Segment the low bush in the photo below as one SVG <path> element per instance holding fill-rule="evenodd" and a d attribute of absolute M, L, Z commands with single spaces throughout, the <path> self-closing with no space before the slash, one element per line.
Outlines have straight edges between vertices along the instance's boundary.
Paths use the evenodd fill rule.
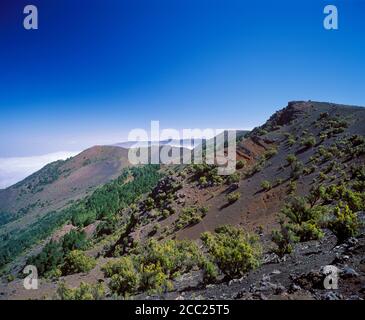
<path fill-rule="evenodd" d="M 290 181 L 288 188 L 288 194 L 294 194 L 296 192 L 297 188 L 297 183 L 294 181 Z"/>
<path fill-rule="evenodd" d="M 102 269 L 107 277 L 111 278 L 109 285 L 110 289 L 114 292 L 120 295 L 127 296 L 136 292 L 138 289 L 140 281 L 140 275 L 136 269 L 133 257 L 129 256 L 125 256 L 113 261 L 111 261 L 104 265 Z"/>
<path fill-rule="evenodd" d="M 291 165 L 297 161 L 297 157 L 295 155 L 291 154 L 289 154 L 286 158 L 287 163 L 290 165 Z"/>
<path fill-rule="evenodd" d="M 112 278 L 109 285 L 112 292 L 125 296 L 131 295 L 140 291 L 155 292 L 161 292 L 169 290 L 173 287 L 171 280 L 195 267 L 201 266 L 203 260 L 202 255 L 197 245 L 191 241 L 180 241 L 170 240 L 163 242 L 158 242 L 153 239 L 145 243 L 140 245 L 129 255 L 107 263 L 102 269 L 107 277 Z"/>
<path fill-rule="evenodd" d="M 272 237 L 271 235 L 272 241 L 278 246 L 273 251 L 281 257 L 285 255 L 285 254 L 289 254 L 292 253 L 294 244 L 298 241 L 298 238 L 290 228 L 288 228 L 286 224 L 282 221 L 280 223 L 280 230 L 273 230 L 272 233 Z"/>
<path fill-rule="evenodd" d="M 227 200 L 229 204 L 232 204 L 237 201 L 240 197 L 240 193 L 238 192 L 232 192 L 227 195 Z"/>
<path fill-rule="evenodd" d="M 297 161 L 292 164 L 292 170 L 290 175 L 292 179 L 299 179 L 299 178 L 303 173 L 303 167 L 304 167 L 301 161 Z"/>
<path fill-rule="evenodd" d="M 105 236 L 113 234 L 116 230 L 118 225 L 118 221 L 116 217 L 112 217 L 108 218 L 99 224 L 98 225 L 96 230 L 96 234 L 98 238 Z"/>
<path fill-rule="evenodd" d="M 206 258 L 204 258 L 202 263 L 203 277 L 205 283 L 211 283 L 216 281 L 218 277 L 219 273 L 218 267 L 213 262 Z"/>
<path fill-rule="evenodd" d="M 238 160 L 236 164 L 236 169 L 239 170 L 243 168 L 244 168 L 245 164 L 245 161 L 241 160 Z"/>
<path fill-rule="evenodd" d="M 321 239 L 324 235 L 321 228 L 325 224 L 327 213 L 327 208 L 324 206 L 317 206 L 309 204 L 305 198 L 295 197 L 281 210 L 280 225 L 280 230 L 274 230 L 272 234 L 272 240 L 277 246 L 276 253 L 281 256 L 292 252 L 294 243 L 301 241 L 305 241 Z"/>
<path fill-rule="evenodd" d="M 200 186 L 205 187 L 216 186 L 222 184 L 223 180 L 222 175 L 221 177 L 218 173 L 218 169 L 217 167 L 213 165 L 201 164 L 195 164 L 190 167 L 190 168 L 195 178 Z"/>
<path fill-rule="evenodd" d="M 301 145 L 307 149 L 314 147 L 316 144 L 316 140 L 314 136 L 308 136 L 310 137 L 303 138 L 301 142 Z"/>
<path fill-rule="evenodd" d="M 314 221 L 305 221 L 307 222 L 303 222 L 300 224 L 289 224 L 288 226 L 293 232 L 299 240 L 300 241 L 304 242 L 305 241 L 316 240 L 321 239 L 324 235 L 323 231 L 320 228 Z"/>
<path fill-rule="evenodd" d="M 343 184 L 339 185 L 331 185 L 326 188 L 322 191 L 322 197 L 325 202 L 330 203 L 334 201 L 341 201 L 346 203 L 352 211 L 358 211 L 365 210 L 365 194 L 362 192 L 353 191 L 346 186 L 346 185 Z"/>
<path fill-rule="evenodd" d="M 200 222 L 206 214 L 209 208 L 203 207 L 192 206 L 192 207 L 185 208 L 183 209 L 175 223 L 175 229 L 178 230 L 182 229 Z"/>
<path fill-rule="evenodd" d="M 62 238 L 62 246 L 64 251 L 67 252 L 74 250 L 86 250 L 89 245 L 89 241 L 87 239 L 86 234 L 87 233 L 74 230 L 72 230 Z"/>
<path fill-rule="evenodd" d="M 288 142 L 289 146 L 293 146 L 294 145 L 296 141 L 294 136 L 292 134 L 288 133 L 286 133 L 285 136 L 287 139 L 287 144 Z"/>
<path fill-rule="evenodd" d="M 100 283 L 96 284 L 89 284 L 82 282 L 81 283 L 79 288 L 72 289 L 67 287 L 65 283 L 61 282 L 58 287 L 57 292 L 58 299 L 63 300 L 101 300 L 105 298 L 105 290 L 104 286 Z"/>
<path fill-rule="evenodd" d="M 60 243 L 54 242 L 52 241 L 45 245 L 45 246 L 41 252 L 36 256 L 30 257 L 27 261 L 27 265 L 33 265 L 37 267 L 38 273 L 41 276 L 48 276 L 51 271 L 55 269 L 64 262 L 64 252 L 62 247 Z"/>
<path fill-rule="evenodd" d="M 272 187 L 271 183 L 269 181 L 265 180 L 261 182 L 261 188 L 266 191 L 270 190 Z"/>
<path fill-rule="evenodd" d="M 202 187 L 207 187 L 209 184 L 207 178 L 208 177 L 203 176 L 199 178 L 199 185 Z"/>
<path fill-rule="evenodd" d="M 335 215 L 335 219 L 329 223 L 329 228 L 334 232 L 337 237 L 341 242 L 345 240 L 350 237 L 357 236 L 360 226 L 360 222 L 358 218 L 356 213 L 351 210 L 348 205 L 345 205 L 341 203 L 335 207 L 334 213 Z"/>
<path fill-rule="evenodd" d="M 311 207 L 305 198 L 301 197 L 294 197 L 282 210 L 281 212 L 285 217 L 289 219 L 290 222 L 296 224 L 300 224 L 304 222 L 313 221 L 318 221 L 325 212 L 325 208 L 321 206 L 317 206 Z"/>
<path fill-rule="evenodd" d="M 238 183 L 240 180 L 241 176 L 239 172 L 236 172 L 232 174 L 227 177 L 226 180 L 227 184 Z"/>
<path fill-rule="evenodd" d="M 73 250 L 66 255 L 64 264 L 62 267 L 62 273 L 66 275 L 71 274 L 83 272 L 87 272 L 94 268 L 96 264 L 96 260 L 92 257 L 88 256 L 83 252 L 79 250 Z"/>
<path fill-rule="evenodd" d="M 271 148 L 267 150 L 264 153 L 263 157 L 267 160 L 268 160 L 274 156 L 278 153 L 278 150 L 275 148 Z"/>
<path fill-rule="evenodd" d="M 256 236 L 252 236 L 243 232 L 243 230 L 229 225 L 225 225 L 216 229 L 214 234 L 207 232 L 202 234 L 201 238 L 210 255 L 212 256 L 212 259 L 221 271 L 230 279 L 241 276 L 249 270 L 257 268 L 260 264 L 260 259 L 262 251 L 260 245 Z"/>

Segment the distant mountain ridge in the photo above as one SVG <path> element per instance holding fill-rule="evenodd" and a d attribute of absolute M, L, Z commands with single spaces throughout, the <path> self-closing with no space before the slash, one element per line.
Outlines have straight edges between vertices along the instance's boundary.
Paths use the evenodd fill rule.
<path fill-rule="evenodd" d="M 7 226 L 7 230 L 15 228 L 19 225 L 24 226 L 33 221 L 33 217 L 39 218 L 44 214 L 52 210 L 57 210 L 67 205 L 70 201 L 74 201 L 83 197 L 90 192 L 96 187 L 118 177 L 121 170 L 129 165 L 128 158 L 128 150 L 120 147 L 104 146 L 95 146 L 84 151 L 74 157 L 64 160 L 60 160 L 49 164 L 25 179 L 10 187 L 0 191 L 0 221 L 2 216 L 6 215 L 8 218 L 2 221 L 13 220 L 18 220 Z"/>
<path fill-rule="evenodd" d="M 147 147 L 159 145 L 160 146 L 167 146 L 192 149 L 203 142 L 203 139 L 194 139 L 193 141 L 190 139 L 182 139 L 178 140 L 174 139 L 166 139 L 168 140 L 154 141 L 129 141 L 113 144 L 113 146 L 116 146 L 128 149 L 132 148 L 141 147 Z"/>
<path fill-rule="evenodd" d="M 129 149 L 134 147 L 147 148 L 157 145 L 161 147 L 168 146 L 175 148 L 192 150 L 200 145 L 205 145 L 206 139 L 183 140 L 168 139 L 160 141 L 144 141 L 140 142 L 134 141 L 123 142 L 107 146 L 95 146 L 87 149 L 77 155 L 66 160 L 59 160 L 48 164 L 44 167 L 16 184 L 0 191 L 0 234 L 25 226 L 49 212 L 63 208 L 73 201 L 80 199 L 89 194 L 97 187 L 117 178 L 120 174 L 121 170 L 129 166 L 128 155 Z M 239 135 L 247 131 L 237 131 Z"/>

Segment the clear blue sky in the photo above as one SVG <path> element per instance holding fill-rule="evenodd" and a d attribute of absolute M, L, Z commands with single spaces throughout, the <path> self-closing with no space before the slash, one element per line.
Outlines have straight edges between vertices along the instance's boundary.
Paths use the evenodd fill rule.
<path fill-rule="evenodd" d="M 90 145 L 125 140 L 130 129 L 140 127 L 148 129 L 151 120 L 160 120 L 162 128 L 251 128 L 264 122 L 273 112 L 286 105 L 289 100 L 318 100 L 360 105 L 365 105 L 365 0 L 293 0 L 289 1 L 181 0 L 2 0 L 0 6 L 0 157 L 35 155 L 64 150 L 80 150 Z M 36 4 L 39 10 L 39 31 L 27 31 L 22 27 L 23 9 L 26 4 Z M 339 11 L 339 31 L 326 31 L 323 27 L 323 9 L 326 4 L 336 4 Z"/>

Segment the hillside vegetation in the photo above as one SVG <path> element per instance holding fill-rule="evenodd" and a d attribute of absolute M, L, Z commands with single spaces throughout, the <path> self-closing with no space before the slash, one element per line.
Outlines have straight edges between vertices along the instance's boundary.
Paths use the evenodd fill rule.
<path fill-rule="evenodd" d="M 220 176 L 216 166 L 203 164 L 159 168 L 155 166 L 128 169 L 116 180 L 98 189 L 89 197 L 74 204 L 60 215 L 60 220 L 53 224 L 52 230 L 67 223 L 72 225 L 72 230 L 45 245 L 41 251 L 29 258 L 27 262 L 36 265 L 45 282 L 44 288 L 53 299 L 71 299 L 153 298 L 205 298 L 260 299 L 275 298 L 306 299 L 349 298 L 355 295 L 357 299 L 364 298 L 365 254 L 364 212 L 365 206 L 365 108 L 307 101 L 293 102 L 273 115 L 264 125 L 237 137 L 237 171 L 229 176 Z M 341 277 L 340 290 L 335 293 L 323 290 L 323 267 L 329 264 L 338 266 Z M 7 251 L 23 234 L 9 235 Z M 17 295 L 28 294 L 18 288 Z M 16 279 L 8 286 L 16 288 Z"/>
<path fill-rule="evenodd" d="M 79 200 L 92 193 L 95 188 L 117 178 L 120 174 L 122 169 L 128 167 L 128 150 L 119 147 L 103 146 L 96 146 L 82 152 L 78 155 L 63 161 L 57 161 L 49 164 L 37 172 L 16 184 L 4 190 L 0 190 L 0 235 L 26 228 L 52 211 L 58 211 L 70 205 L 71 202 Z"/>
<path fill-rule="evenodd" d="M 113 220 L 118 212 L 131 204 L 139 197 L 150 190 L 160 178 L 159 166 L 149 166 L 124 169 L 122 174 L 115 180 L 97 189 L 89 196 L 82 200 L 77 201 L 67 208 L 61 211 L 51 212 L 31 225 L 25 230 L 15 231 L 0 237 L 0 266 L 2 266 L 30 247 L 51 234 L 55 230 L 69 221 L 75 226 L 81 228 L 97 221 L 100 223 L 99 228 L 100 232 L 112 232 Z M 44 250 L 47 250 L 52 247 L 47 245 Z M 106 231 L 107 227 L 111 230 Z"/>

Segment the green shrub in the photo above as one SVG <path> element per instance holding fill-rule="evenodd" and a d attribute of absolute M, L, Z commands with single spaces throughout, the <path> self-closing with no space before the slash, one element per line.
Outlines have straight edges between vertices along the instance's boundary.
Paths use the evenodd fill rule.
<path fill-rule="evenodd" d="M 297 183 L 294 181 L 290 181 L 288 188 L 288 194 L 294 194 L 296 192 L 297 188 Z"/>
<path fill-rule="evenodd" d="M 257 130 L 257 134 L 260 136 L 267 134 L 269 132 L 267 130 L 260 128 Z"/>
<path fill-rule="evenodd" d="M 357 212 L 355 211 L 365 210 L 365 193 L 355 192 L 349 189 L 348 188 L 342 198 L 342 200 L 346 202 L 351 210 Z"/>
<path fill-rule="evenodd" d="M 79 250 L 73 250 L 68 253 L 65 258 L 65 262 L 63 266 L 62 270 L 65 275 L 83 272 L 87 272 L 94 268 L 96 264 L 96 260 L 92 257 L 88 256 L 83 252 Z"/>
<path fill-rule="evenodd" d="M 277 154 L 278 152 L 279 151 L 275 148 L 271 148 L 267 150 L 266 150 L 263 156 L 266 160 L 270 159 L 271 158 Z"/>
<path fill-rule="evenodd" d="M 320 138 L 321 142 L 322 142 L 328 138 L 328 133 L 327 132 L 324 132 L 320 133 Z"/>
<path fill-rule="evenodd" d="M 289 219 L 289 221 L 295 224 L 300 224 L 304 222 L 313 221 L 317 221 L 321 216 L 324 212 L 324 208 L 320 207 L 321 206 L 310 207 L 305 198 L 299 197 L 294 197 L 281 211 L 283 215 Z"/>
<path fill-rule="evenodd" d="M 162 213 L 162 217 L 165 219 L 170 216 L 170 211 L 166 209 L 163 209 L 161 215 Z"/>
<path fill-rule="evenodd" d="M 171 279 L 178 275 L 189 271 L 200 262 L 201 254 L 197 245 L 191 241 L 178 241 L 170 240 L 160 243 L 153 239 L 152 239 L 138 249 L 139 257 L 138 256 L 139 264 L 145 265 L 149 264 L 160 265 L 164 273 L 166 273 Z"/>
<path fill-rule="evenodd" d="M 62 275 L 62 271 L 61 267 L 63 266 L 59 266 L 55 268 L 48 272 L 46 276 L 47 276 L 47 278 L 53 279 L 57 279 L 61 277 Z"/>
<path fill-rule="evenodd" d="M 278 247 L 283 246 L 278 251 L 287 251 L 291 248 L 286 249 L 285 241 L 292 240 L 288 242 L 292 245 L 294 237 L 299 241 L 303 241 L 316 240 L 322 238 L 324 234 L 321 230 L 321 226 L 324 222 L 327 215 L 327 208 L 323 206 L 311 206 L 305 198 L 295 197 L 281 210 L 282 217 L 281 220 L 281 233 L 285 230 L 286 234 L 281 235 L 276 233 L 274 236 L 277 243 Z M 288 223 L 284 223 L 284 219 L 288 221 Z"/>
<path fill-rule="evenodd" d="M 297 179 L 302 175 L 303 171 L 303 166 L 302 162 L 298 161 L 297 161 L 292 164 L 291 178 L 296 179 Z"/>
<path fill-rule="evenodd" d="M 316 156 L 311 156 L 310 155 L 309 162 L 313 162 L 314 164 L 317 163 L 318 159 Z"/>
<path fill-rule="evenodd" d="M 320 172 L 318 176 L 320 181 L 322 181 L 322 182 L 328 179 L 328 177 L 325 173 L 321 172 Z"/>
<path fill-rule="evenodd" d="M 287 161 L 289 165 L 291 165 L 297 161 L 297 157 L 295 155 L 291 154 L 290 154 L 286 157 L 286 161 Z"/>
<path fill-rule="evenodd" d="M 327 112 L 322 112 L 321 114 L 320 112 L 319 120 L 325 119 L 329 117 L 329 113 Z"/>
<path fill-rule="evenodd" d="M 316 144 L 316 140 L 314 136 L 308 136 L 310 137 L 303 138 L 301 142 L 301 145 L 308 149 L 314 147 Z"/>
<path fill-rule="evenodd" d="M 77 214 L 74 214 L 71 219 L 72 224 L 78 227 L 83 227 L 91 224 L 96 221 L 97 217 L 97 215 L 95 211 L 93 210 L 91 210 L 86 212 L 82 211 Z"/>
<path fill-rule="evenodd" d="M 87 284 L 81 281 L 80 287 L 75 289 L 67 288 L 64 282 L 61 282 L 58 287 L 57 291 L 57 295 L 60 300 L 101 300 L 105 298 L 105 290 L 104 286 L 100 283 L 96 284 Z"/>
<path fill-rule="evenodd" d="M 97 237 L 102 237 L 104 236 L 113 234 L 116 230 L 117 229 L 118 221 L 116 217 L 110 217 L 103 221 L 97 226 L 96 233 Z"/>
<path fill-rule="evenodd" d="M 37 256 L 32 257 L 28 259 L 27 264 L 31 264 L 36 266 L 39 274 L 46 277 L 56 277 L 60 275 L 60 268 L 64 262 L 66 254 L 71 251 L 76 250 L 84 250 L 88 247 L 89 243 L 84 232 L 80 232 L 75 230 L 72 230 L 67 234 L 58 242 L 50 241 Z"/>
<path fill-rule="evenodd" d="M 13 274 L 9 274 L 6 278 L 7 282 L 9 283 L 15 280 L 16 279 L 14 275 Z"/>
<path fill-rule="evenodd" d="M 335 217 L 333 221 L 329 223 L 329 227 L 335 234 L 339 240 L 339 241 L 343 241 L 350 237 L 357 236 L 360 226 L 360 222 L 356 214 L 350 209 L 348 205 L 344 205 L 341 203 L 337 206 L 336 206 L 334 211 Z"/>
<path fill-rule="evenodd" d="M 289 254 L 292 253 L 294 244 L 295 243 L 299 240 L 298 238 L 292 230 L 282 221 L 280 223 L 280 230 L 273 230 L 272 233 L 272 240 L 277 246 L 274 251 L 277 254 L 281 257 L 285 255 L 285 254 Z"/>
<path fill-rule="evenodd" d="M 178 174 L 178 176 L 184 179 L 187 177 L 187 173 L 184 171 L 180 171 Z"/>
<path fill-rule="evenodd" d="M 140 286 L 141 290 L 145 290 L 149 292 L 155 292 L 160 293 L 172 290 L 173 286 L 172 283 L 167 274 L 164 273 L 163 269 L 160 264 L 149 264 L 140 266 L 140 273 L 141 277 Z"/>
<path fill-rule="evenodd" d="M 352 166 L 351 169 L 352 178 L 359 181 L 365 181 L 365 165 L 360 165 L 362 166 Z"/>
<path fill-rule="evenodd" d="M 86 250 L 89 244 L 89 242 L 86 237 L 86 233 L 74 230 L 72 230 L 62 238 L 62 246 L 64 251 L 66 252 L 74 250 Z"/>
<path fill-rule="evenodd" d="M 50 272 L 55 269 L 64 262 L 64 252 L 61 244 L 56 242 L 52 241 L 45 245 L 45 246 L 41 252 L 36 256 L 30 257 L 27 261 L 27 265 L 33 265 L 37 267 L 38 273 L 41 276 L 45 276 L 47 277 Z"/>
<path fill-rule="evenodd" d="M 238 160 L 236 164 L 236 169 L 239 170 L 243 168 L 244 168 L 245 164 L 245 161 L 241 160 Z"/>
<path fill-rule="evenodd" d="M 261 188 L 266 191 L 270 190 L 272 187 L 271 183 L 269 181 L 265 180 L 261 182 Z"/>
<path fill-rule="evenodd" d="M 172 284 L 171 280 L 182 274 L 191 270 L 192 268 L 200 266 L 202 262 L 202 255 L 198 247 L 194 242 L 169 240 L 164 242 L 158 242 L 152 238 L 151 240 L 136 247 L 131 255 L 123 257 L 117 260 L 109 262 L 102 268 L 106 277 L 111 277 L 110 288 L 113 292 L 126 296 L 142 291 L 153 292 L 160 292 L 172 289 Z"/>
<path fill-rule="evenodd" d="M 228 184 L 237 183 L 241 180 L 240 179 L 241 176 L 239 172 L 236 172 L 228 176 L 226 180 Z"/>
<path fill-rule="evenodd" d="M 219 271 L 217 267 L 213 262 L 208 259 L 203 259 L 202 265 L 203 273 L 203 278 L 205 283 L 211 283 L 216 281 L 219 273 Z"/>
<path fill-rule="evenodd" d="M 341 201 L 346 203 L 352 211 L 358 211 L 365 210 L 365 194 L 360 192 L 353 191 L 344 185 L 331 185 L 323 190 L 322 195 L 323 200 L 329 203 L 333 201 Z"/>
<path fill-rule="evenodd" d="M 203 216 L 204 216 L 208 213 L 209 209 L 209 206 L 203 206 L 199 207 L 199 209 Z"/>
<path fill-rule="evenodd" d="M 221 271 L 230 279 L 241 276 L 248 271 L 259 266 L 261 254 L 262 252 L 261 247 L 256 236 L 252 236 L 243 232 L 241 229 L 232 226 L 226 225 L 216 229 L 214 234 L 207 232 L 202 234 L 201 238 L 213 260 Z"/>
<path fill-rule="evenodd" d="M 203 207 L 191 206 L 193 207 L 184 208 L 175 223 L 175 226 L 176 230 L 179 230 L 198 223 L 203 219 L 207 212 L 207 208 Z"/>
<path fill-rule="evenodd" d="M 204 187 L 220 185 L 223 181 L 223 177 L 218 174 L 218 169 L 217 167 L 213 165 L 201 164 L 195 164 L 191 166 L 191 170 L 195 178 L 196 179 L 197 179 L 199 183 L 202 182 L 204 183 Z"/>
<path fill-rule="evenodd" d="M 207 187 L 209 185 L 208 182 L 207 177 L 203 176 L 199 178 L 199 185 L 202 187 Z"/>
<path fill-rule="evenodd" d="M 294 145 L 296 141 L 294 136 L 293 135 L 289 133 L 285 133 L 285 137 L 287 138 L 287 144 L 288 142 L 289 146 L 293 146 Z"/>
<path fill-rule="evenodd" d="M 293 138 L 288 138 L 287 143 L 288 141 L 289 146 L 293 146 L 295 144 L 296 140 Z"/>
<path fill-rule="evenodd" d="M 246 174 L 245 172 L 246 177 L 250 177 L 259 172 L 263 169 L 264 165 L 264 162 L 259 162 L 257 163 L 256 163 L 246 171 Z"/>
<path fill-rule="evenodd" d="M 232 192 L 227 195 L 227 200 L 229 204 L 232 204 L 237 201 L 240 197 L 240 193 L 238 192 Z"/>
<path fill-rule="evenodd" d="M 321 239 L 324 235 L 324 233 L 314 221 L 305 221 L 307 222 L 303 222 L 300 224 L 289 225 L 292 230 L 297 237 L 299 237 L 300 242 L 301 241 L 305 241 L 316 240 Z"/>
<path fill-rule="evenodd" d="M 151 210 L 155 208 L 155 206 L 154 199 L 152 197 L 148 197 L 145 201 L 145 205 L 147 210 Z"/>
<path fill-rule="evenodd" d="M 140 282 L 140 275 L 135 268 L 135 264 L 132 257 L 126 256 L 113 261 L 110 261 L 101 268 L 106 276 L 111 278 L 109 285 L 110 289 L 114 292 L 123 296 L 127 296 L 136 292 L 139 286 Z"/>
<path fill-rule="evenodd" d="M 311 174 L 315 172 L 316 168 L 313 164 L 312 166 L 304 168 L 303 170 L 303 174 L 306 175 L 307 175 Z"/>

